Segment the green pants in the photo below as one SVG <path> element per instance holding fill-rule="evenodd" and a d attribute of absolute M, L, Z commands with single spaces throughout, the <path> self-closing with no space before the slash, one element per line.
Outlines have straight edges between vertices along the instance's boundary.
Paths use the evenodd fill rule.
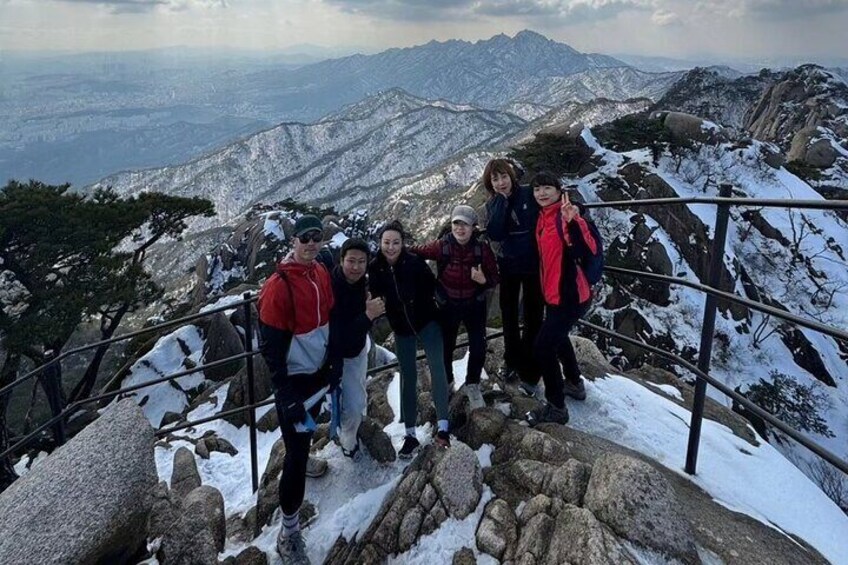
<path fill-rule="evenodd" d="M 431 395 L 435 404 L 438 420 L 448 420 L 448 400 L 446 370 L 444 365 L 443 338 L 439 325 L 435 321 L 428 324 L 415 335 L 407 336 L 396 336 L 396 352 L 399 364 L 401 379 L 401 419 L 407 428 L 415 427 L 417 418 L 417 372 L 416 365 L 417 343 L 420 342 L 426 354 L 426 358 L 430 369 L 432 385 Z"/>

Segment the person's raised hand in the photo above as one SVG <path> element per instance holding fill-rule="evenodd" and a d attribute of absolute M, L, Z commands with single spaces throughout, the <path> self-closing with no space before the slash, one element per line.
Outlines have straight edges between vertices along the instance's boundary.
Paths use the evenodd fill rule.
<path fill-rule="evenodd" d="M 580 216 L 579 208 L 575 204 L 571 203 L 568 195 L 567 191 L 562 194 L 561 212 L 564 225 L 568 223 L 576 217 Z"/>

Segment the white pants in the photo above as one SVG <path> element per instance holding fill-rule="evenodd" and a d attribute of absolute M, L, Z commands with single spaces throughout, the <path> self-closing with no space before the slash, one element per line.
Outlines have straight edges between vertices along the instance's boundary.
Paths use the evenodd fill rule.
<path fill-rule="evenodd" d="M 368 352 L 370 344 L 370 339 L 366 339 L 366 344 L 357 356 L 352 358 L 345 358 L 343 362 L 343 373 L 341 383 L 341 409 L 339 438 L 342 448 L 348 451 L 353 450 L 357 444 L 357 432 L 363 417 L 367 410 L 366 377 L 368 361 Z"/>

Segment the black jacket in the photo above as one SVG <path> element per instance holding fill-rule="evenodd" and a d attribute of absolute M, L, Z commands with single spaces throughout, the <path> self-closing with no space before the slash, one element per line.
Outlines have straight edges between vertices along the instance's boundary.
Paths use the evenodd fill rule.
<path fill-rule="evenodd" d="M 414 334 L 436 319 L 437 311 L 434 296 L 436 282 L 435 277 L 423 258 L 403 249 L 395 266 L 390 266 L 381 253 L 369 266 L 369 286 L 373 297 L 384 297 L 387 318 L 394 332 L 399 335 L 406 336 Z"/>
<path fill-rule="evenodd" d="M 519 274 L 534 274 L 539 272 L 539 262 L 537 245 L 535 239 L 535 231 L 539 210 L 531 188 L 526 186 L 517 186 L 508 197 L 496 193 L 490 196 L 486 204 L 488 220 L 486 228 L 487 234 L 491 240 L 500 243 L 498 251 L 498 263 L 502 275 Z"/>
<path fill-rule="evenodd" d="M 366 344 L 366 338 L 373 322 L 367 317 L 365 307 L 367 292 L 366 275 L 357 282 L 351 285 L 345 277 L 341 267 L 337 265 L 332 273 L 332 284 L 334 296 L 334 304 L 330 314 L 330 325 L 333 330 L 332 334 L 338 341 L 337 346 L 343 358 L 352 358 L 357 356 Z"/>

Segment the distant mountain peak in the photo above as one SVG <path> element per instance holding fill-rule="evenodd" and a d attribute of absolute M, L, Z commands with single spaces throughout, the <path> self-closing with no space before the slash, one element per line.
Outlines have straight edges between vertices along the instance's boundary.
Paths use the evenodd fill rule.
<path fill-rule="evenodd" d="M 526 29 L 519 32 L 514 36 L 513 40 L 530 41 L 534 41 L 551 42 L 552 40 L 541 34 L 537 32 L 530 30 Z"/>

